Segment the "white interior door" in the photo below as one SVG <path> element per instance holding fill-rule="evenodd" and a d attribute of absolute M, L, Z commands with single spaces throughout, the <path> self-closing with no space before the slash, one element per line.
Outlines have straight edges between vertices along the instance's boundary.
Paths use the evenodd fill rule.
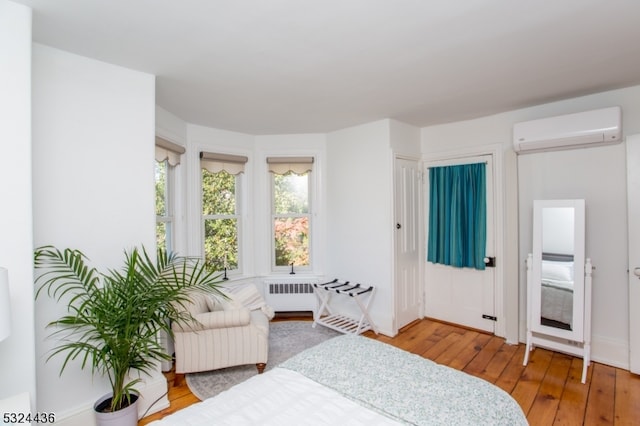
<path fill-rule="evenodd" d="M 640 375 L 640 134 L 626 137 L 627 149 L 627 168 L 628 214 L 629 292 L 629 322 L 630 372 Z"/>
<path fill-rule="evenodd" d="M 429 317 L 493 333 L 495 332 L 495 291 L 496 269 L 488 266 L 485 270 L 478 270 L 470 268 L 459 268 L 426 262 L 425 271 L 425 304 L 424 315 Z M 479 157 L 448 161 L 444 164 L 438 163 L 427 164 L 427 168 L 435 166 L 476 163 L 482 161 L 486 162 L 486 189 L 487 221 L 486 236 L 487 240 L 486 257 L 495 257 L 495 219 L 493 164 L 493 159 L 491 155 Z M 428 172 L 425 171 L 427 196 L 427 216 L 428 214 Z"/>
<path fill-rule="evenodd" d="M 420 167 L 418 161 L 397 158 L 395 162 L 395 228 L 395 308 L 396 330 L 421 317 L 421 304 L 423 293 L 420 276 L 420 266 L 421 262 L 420 249 L 421 191 Z"/>

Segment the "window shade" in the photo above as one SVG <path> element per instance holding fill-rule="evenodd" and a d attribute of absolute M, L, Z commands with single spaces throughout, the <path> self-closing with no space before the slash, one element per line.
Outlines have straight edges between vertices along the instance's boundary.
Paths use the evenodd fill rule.
<path fill-rule="evenodd" d="M 277 174 L 284 174 L 291 172 L 298 174 L 303 174 L 312 171 L 312 166 L 314 161 L 314 157 L 268 157 L 267 160 L 269 172 Z"/>
<path fill-rule="evenodd" d="M 223 170 L 232 175 L 236 175 L 244 172 L 244 167 L 248 160 L 246 156 L 216 153 L 202 152 L 200 153 L 201 167 L 213 173 L 217 173 Z"/>
<path fill-rule="evenodd" d="M 181 155 L 185 153 L 186 149 L 179 145 L 157 136 L 156 135 L 155 142 L 155 157 L 156 161 L 161 162 L 167 160 L 169 165 L 174 166 L 180 164 L 180 159 Z"/>

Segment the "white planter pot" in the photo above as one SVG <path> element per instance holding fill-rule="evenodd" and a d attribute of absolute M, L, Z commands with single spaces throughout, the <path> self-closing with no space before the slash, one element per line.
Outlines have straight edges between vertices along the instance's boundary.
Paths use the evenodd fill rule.
<path fill-rule="evenodd" d="M 102 412 L 98 411 L 100 406 L 107 401 L 111 399 L 112 395 L 111 392 L 98 399 L 94 405 L 94 411 L 95 413 L 97 426 L 137 426 L 138 420 L 138 405 L 139 397 L 137 394 L 133 395 L 135 397 L 135 401 L 127 407 L 121 410 L 114 412 Z"/>

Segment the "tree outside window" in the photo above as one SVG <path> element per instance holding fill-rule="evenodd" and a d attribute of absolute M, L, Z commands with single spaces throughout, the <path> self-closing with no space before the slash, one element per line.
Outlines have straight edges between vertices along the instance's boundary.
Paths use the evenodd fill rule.
<path fill-rule="evenodd" d="M 238 180 L 237 175 L 233 175 L 224 170 L 217 172 L 202 169 L 202 200 L 204 227 L 204 256 L 206 264 L 211 268 L 217 270 L 234 270 L 239 269 L 238 249 L 239 233 L 239 219 L 237 198 Z"/>
<path fill-rule="evenodd" d="M 275 267 L 282 267 L 292 265 L 306 267 L 311 266 L 309 249 L 310 227 L 309 176 L 309 172 L 298 174 L 290 171 L 284 174 L 272 173 L 273 193 L 273 219 L 274 253 Z"/>
<path fill-rule="evenodd" d="M 172 250 L 171 238 L 172 228 L 172 221 L 170 197 L 169 171 L 171 167 L 165 159 L 164 161 L 155 161 L 155 199 L 156 221 L 156 237 L 157 247 L 168 251 Z"/>

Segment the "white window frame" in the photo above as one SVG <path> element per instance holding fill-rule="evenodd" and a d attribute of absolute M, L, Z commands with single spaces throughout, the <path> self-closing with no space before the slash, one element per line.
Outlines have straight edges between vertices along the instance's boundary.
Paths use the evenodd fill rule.
<path fill-rule="evenodd" d="M 270 258 L 271 270 L 273 273 L 296 272 L 303 272 L 307 273 L 314 270 L 314 206 L 315 182 L 314 170 L 307 172 L 307 184 L 309 212 L 302 214 L 275 214 L 275 173 L 268 172 L 270 180 L 270 197 L 269 201 L 270 213 Z M 309 225 L 309 239 L 308 243 L 309 257 L 309 265 L 302 266 L 298 265 L 293 265 L 293 272 L 291 266 L 276 266 L 276 259 L 275 234 L 275 218 L 298 218 L 307 216 Z"/>
<path fill-rule="evenodd" d="M 166 251 L 169 252 L 175 251 L 175 236 L 176 232 L 175 209 L 175 202 L 176 198 L 175 189 L 176 187 L 175 182 L 176 168 L 179 166 L 172 166 L 166 159 L 161 162 L 156 161 L 156 163 L 164 163 L 166 172 L 165 175 L 165 214 L 164 216 L 156 214 L 156 224 L 163 223 L 165 224 L 165 239 Z M 156 182 L 154 178 L 154 185 Z"/>
<path fill-rule="evenodd" d="M 199 167 L 199 175 L 200 197 L 199 201 L 201 222 L 201 230 L 200 234 L 202 259 L 205 259 L 205 232 L 206 228 L 205 224 L 207 220 L 236 219 L 237 227 L 237 238 L 238 242 L 237 253 L 237 269 L 227 269 L 226 274 L 227 278 L 241 276 L 244 270 L 243 263 L 244 240 L 243 236 L 244 220 L 244 204 L 243 200 L 245 173 L 241 173 L 236 175 L 232 175 L 235 179 L 235 214 L 231 215 L 225 214 L 203 215 L 203 186 L 202 171 Z"/>

